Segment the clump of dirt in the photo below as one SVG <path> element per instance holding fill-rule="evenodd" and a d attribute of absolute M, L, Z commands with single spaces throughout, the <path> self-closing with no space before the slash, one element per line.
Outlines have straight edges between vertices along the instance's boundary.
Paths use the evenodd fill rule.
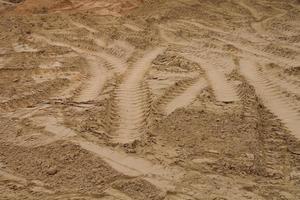
<path fill-rule="evenodd" d="M 200 66 L 196 63 L 194 63 L 186 59 L 181 56 L 174 54 L 170 53 L 166 53 L 164 54 L 159 56 L 153 61 L 154 67 L 155 68 L 159 70 L 162 70 L 170 72 L 190 72 L 197 71 L 201 72 L 201 70 Z"/>

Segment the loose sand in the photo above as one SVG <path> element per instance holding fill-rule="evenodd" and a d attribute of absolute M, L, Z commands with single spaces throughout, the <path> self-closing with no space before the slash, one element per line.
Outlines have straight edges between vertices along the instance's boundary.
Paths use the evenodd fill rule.
<path fill-rule="evenodd" d="M 123 0 L 24 0 L 1 0 L 0 5 L 0 199 L 97 200 L 249 200 L 300 200 L 300 15 L 300 4 L 295 0 Z"/>

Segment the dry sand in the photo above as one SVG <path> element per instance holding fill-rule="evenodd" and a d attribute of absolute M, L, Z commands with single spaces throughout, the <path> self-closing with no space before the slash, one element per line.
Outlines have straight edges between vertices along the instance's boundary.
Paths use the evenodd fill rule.
<path fill-rule="evenodd" d="M 300 200 L 300 10 L 300 4 L 295 0 L 124 0 L 41 0 L 1 0 L 0 8 L 0 200 L 4 199 L 107 200 L 288 200 Z"/>

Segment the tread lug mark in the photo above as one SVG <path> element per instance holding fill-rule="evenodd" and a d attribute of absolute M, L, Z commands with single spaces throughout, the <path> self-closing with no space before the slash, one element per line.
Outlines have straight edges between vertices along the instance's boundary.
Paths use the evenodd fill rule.
<path fill-rule="evenodd" d="M 115 90 L 114 97 L 114 104 L 113 104 L 110 118 L 111 122 L 111 131 L 113 135 L 113 141 L 117 143 L 129 143 L 134 141 L 140 138 L 143 133 L 147 130 L 145 127 L 148 123 L 148 117 L 151 111 L 151 105 L 147 101 L 149 100 L 150 94 L 149 90 L 146 86 L 142 84 L 144 77 L 151 65 L 151 62 L 160 54 L 164 52 L 165 48 L 156 48 L 146 53 L 143 57 L 133 64 L 129 69 L 123 80 Z"/>
<path fill-rule="evenodd" d="M 168 115 L 175 111 L 178 108 L 185 107 L 192 103 L 193 101 L 197 96 L 207 85 L 207 83 L 205 79 L 204 78 L 200 78 L 197 80 L 188 87 L 181 93 L 170 101 L 165 105 L 164 106 L 164 113 Z"/>
<path fill-rule="evenodd" d="M 232 102 L 239 101 L 239 98 L 235 89 L 231 84 L 231 83 L 227 81 L 226 77 L 223 72 L 222 72 L 215 67 L 198 57 L 181 54 L 188 59 L 197 63 L 200 64 L 206 73 L 208 81 L 213 90 L 215 96 L 217 100 L 217 101 L 224 102 Z"/>
<path fill-rule="evenodd" d="M 241 66 L 241 73 L 254 87 L 258 95 L 262 100 L 266 107 L 275 115 L 284 122 L 287 128 L 298 138 L 300 138 L 300 128 L 299 124 L 300 120 L 300 115 L 299 111 L 300 109 L 299 102 L 294 102 L 291 98 L 284 95 L 280 89 L 280 87 L 276 87 L 276 85 L 270 81 L 267 80 L 257 69 L 254 62 L 245 60 L 242 60 L 240 64 Z"/>

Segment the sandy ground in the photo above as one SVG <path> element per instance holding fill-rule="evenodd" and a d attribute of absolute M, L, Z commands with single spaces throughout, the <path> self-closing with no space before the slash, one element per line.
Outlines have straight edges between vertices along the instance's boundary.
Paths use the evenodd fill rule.
<path fill-rule="evenodd" d="M 149 0 L 145 1 L 77 0 L 35 0 L 15 1 L 1 0 L 0 6 L 0 199 L 91 200 L 242 200 L 300 200 L 300 4 L 295 0 Z"/>

